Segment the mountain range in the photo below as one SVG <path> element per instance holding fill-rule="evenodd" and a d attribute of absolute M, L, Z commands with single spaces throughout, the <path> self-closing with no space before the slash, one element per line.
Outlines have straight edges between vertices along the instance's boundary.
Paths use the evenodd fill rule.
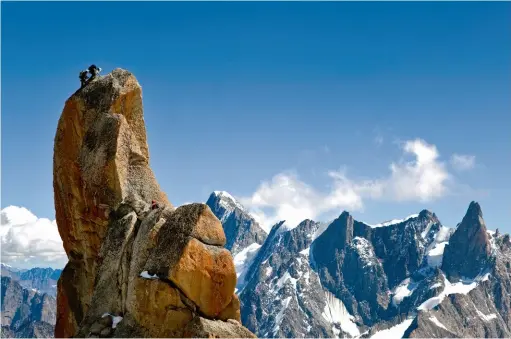
<path fill-rule="evenodd" d="M 1 277 L 9 277 L 16 281 L 24 288 L 43 294 L 45 293 L 55 298 L 57 289 L 57 282 L 62 271 L 61 269 L 43 268 L 21 269 L 2 263 L 1 266 Z"/>
<path fill-rule="evenodd" d="M 298 225 L 287 225 L 284 220 L 274 225 L 267 237 L 262 228 L 242 205 L 226 192 L 213 192 L 206 203 L 222 222 L 233 254 L 238 276 L 237 290 L 241 304 L 242 323 L 259 337 L 374 337 L 389 338 L 412 337 L 509 337 L 511 333 L 511 243 L 509 235 L 487 230 L 480 205 L 472 201 L 457 228 L 444 227 L 433 212 L 425 210 L 401 220 L 394 220 L 376 225 L 370 225 L 354 219 L 347 211 L 328 224 L 305 219 Z"/>
<path fill-rule="evenodd" d="M 368 338 L 433 337 L 511 337 L 511 243 L 509 235 L 487 230 L 480 205 L 472 201 L 457 228 L 444 227 L 434 213 L 427 210 L 400 220 L 394 220 L 374 225 L 355 220 L 348 212 L 342 212 L 339 217 L 328 223 L 305 220 L 297 225 L 289 225 L 284 221 L 275 224 L 268 235 L 250 213 L 228 192 L 214 191 L 206 203 L 222 224 L 227 241 L 225 247 L 233 254 L 237 278 L 236 292 L 240 299 L 242 324 L 259 337 L 355 337 Z M 55 289 L 61 270 L 36 268 L 29 270 L 20 270 L 2 264 L 2 336 L 22 336 L 47 337 L 52 335 L 55 322 Z"/>
<path fill-rule="evenodd" d="M 1 263 L 1 337 L 12 338 L 27 338 L 31 337 L 38 338 L 50 338 L 54 337 L 54 330 L 56 314 L 56 287 L 61 271 L 60 269 L 44 268 L 20 269 Z"/>

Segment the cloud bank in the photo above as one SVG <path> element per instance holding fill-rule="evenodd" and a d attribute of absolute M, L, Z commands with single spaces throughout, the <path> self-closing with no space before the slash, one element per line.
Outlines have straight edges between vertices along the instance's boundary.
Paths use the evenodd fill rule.
<path fill-rule="evenodd" d="M 25 207 L 10 206 L 1 210 L 0 216 L 1 220 L 0 234 L 1 240 L 1 261 L 14 267 L 24 268 L 39 267 L 44 267 L 63 268 L 67 262 L 67 258 L 57 227 L 56 221 L 37 217 Z"/>
<path fill-rule="evenodd" d="M 387 175 L 379 178 L 359 180 L 348 177 L 346 170 L 332 171 L 327 172 L 332 184 L 327 192 L 321 192 L 301 180 L 295 172 L 285 172 L 275 175 L 271 180 L 263 181 L 254 193 L 250 196 L 240 198 L 240 202 L 248 208 L 261 225 L 267 230 L 278 221 L 285 220 L 288 225 L 294 226 L 306 218 L 314 219 L 323 213 L 342 210 L 356 211 L 363 210 L 365 199 L 404 202 L 416 201 L 426 202 L 438 199 L 449 193 L 449 186 L 452 176 L 448 171 L 445 163 L 441 161 L 437 147 L 421 139 L 407 140 L 401 145 L 402 159 L 389 165 L 389 171 Z M 411 156 L 411 160 L 407 161 L 403 159 Z"/>

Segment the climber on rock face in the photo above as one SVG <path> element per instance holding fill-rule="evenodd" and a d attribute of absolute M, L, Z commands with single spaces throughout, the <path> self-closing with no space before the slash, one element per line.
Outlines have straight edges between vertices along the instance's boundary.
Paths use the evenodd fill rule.
<path fill-rule="evenodd" d="M 84 70 L 79 73 L 79 78 L 81 83 L 81 87 L 84 87 L 88 79 L 87 76 L 88 71 L 86 70 Z"/>
<path fill-rule="evenodd" d="M 88 71 L 90 72 L 91 76 L 89 79 L 90 80 L 94 79 L 101 71 L 101 68 L 97 67 L 96 65 L 92 64 L 93 65 L 89 66 Z"/>
<path fill-rule="evenodd" d="M 159 208 L 159 204 L 154 200 L 152 200 L 151 205 L 151 210 L 153 210 Z"/>

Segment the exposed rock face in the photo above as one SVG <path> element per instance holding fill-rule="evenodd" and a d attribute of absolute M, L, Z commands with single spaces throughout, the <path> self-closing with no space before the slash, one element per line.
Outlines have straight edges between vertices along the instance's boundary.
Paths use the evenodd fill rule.
<path fill-rule="evenodd" d="M 309 264 L 309 248 L 319 224 L 306 219 L 292 230 L 283 230 L 284 225 L 280 222 L 273 227 L 265 243 L 258 253 L 247 274 L 249 282 L 239 296 L 243 305 L 242 314 L 242 321 L 251 330 L 265 337 L 332 337 L 334 333 L 331 328 L 335 328 L 330 319 L 322 316 L 329 309 L 318 276 L 311 268 Z"/>
<path fill-rule="evenodd" d="M 350 313 L 355 316 L 360 315 L 367 324 L 371 324 L 387 306 L 389 302 L 389 290 L 386 276 L 382 265 L 375 255 L 372 245 L 367 239 L 359 237 L 353 237 L 354 227 L 354 220 L 347 212 L 343 212 L 340 217 L 333 222 L 328 227 L 314 242 L 311 249 L 314 266 L 320 277 L 323 286 L 343 302 Z"/>
<path fill-rule="evenodd" d="M 427 210 L 423 210 L 417 215 L 405 221 L 392 225 L 392 227 L 372 227 L 361 222 L 355 222 L 355 235 L 368 239 L 373 246 L 376 256 L 380 258 L 384 258 L 383 267 L 388 280 L 388 284 L 390 289 L 395 287 L 419 268 L 423 262 L 423 258 L 429 244 L 434 240 L 433 238 L 441 226 L 440 222 L 436 215 Z"/>
<path fill-rule="evenodd" d="M 206 204 L 193 204 L 174 209 L 164 193 L 160 190 L 149 164 L 149 156 L 142 107 L 141 88 L 134 76 L 125 70 L 117 69 L 112 72 L 91 82 L 68 99 L 60 120 L 55 140 L 54 167 L 54 183 L 57 223 L 69 260 L 58 282 L 58 313 L 55 333 L 57 337 L 82 336 L 147 337 L 181 337 L 185 335 L 198 336 L 248 336 L 249 332 L 238 323 L 233 323 L 240 319 L 238 299 L 234 295 L 236 276 L 232 255 L 224 247 L 226 239 L 220 222 Z M 159 208 L 151 209 L 150 200 L 158 200 Z"/>
<path fill-rule="evenodd" d="M 466 214 L 454 233 L 449 240 L 449 244 L 445 247 L 444 257 L 442 268 L 449 278 L 457 278 L 464 277 L 473 278 L 478 275 L 489 259 L 491 252 L 491 247 L 486 227 L 482 216 L 482 212 L 478 203 L 472 202 L 469 207 Z"/>
<path fill-rule="evenodd" d="M 35 337 L 39 338 L 44 337 L 53 337 L 53 327 L 55 323 L 56 313 L 56 302 L 54 298 L 48 295 L 24 288 L 16 281 L 9 277 L 1 277 L 1 313 L 2 337 Z"/>

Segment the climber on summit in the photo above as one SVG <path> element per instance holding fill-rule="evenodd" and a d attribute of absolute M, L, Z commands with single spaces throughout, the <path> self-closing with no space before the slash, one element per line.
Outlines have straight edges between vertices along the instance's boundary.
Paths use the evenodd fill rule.
<path fill-rule="evenodd" d="M 88 79 L 87 74 L 88 71 L 86 70 L 84 70 L 79 73 L 79 78 L 81 83 L 81 87 L 84 87 Z"/>
<path fill-rule="evenodd" d="M 89 79 L 89 81 L 93 79 L 101 72 L 101 68 L 97 67 L 96 65 L 92 64 L 93 65 L 89 66 L 88 71 L 90 72 L 91 76 Z"/>

